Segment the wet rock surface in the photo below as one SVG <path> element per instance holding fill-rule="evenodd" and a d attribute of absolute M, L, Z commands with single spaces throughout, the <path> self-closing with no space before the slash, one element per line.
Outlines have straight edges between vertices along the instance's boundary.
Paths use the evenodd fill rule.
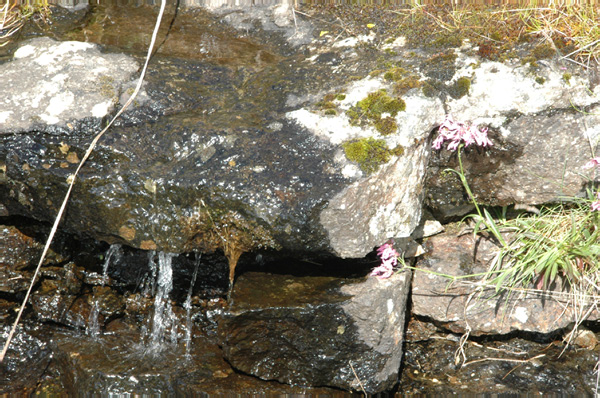
<path fill-rule="evenodd" d="M 597 324 L 571 337 L 576 347 L 559 356 L 564 344 L 554 340 L 575 318 L 561 298 L 531 295 L 510 297 L 474 296 L 472 287 L 429 275 L 426 270 L 462 275 L 484 269 L 493 245 L 451 233 L 427 240 L 413 283 L 412 308 L 420 327 L 409 326 L 403 371 L 400 366 L 407 273 L 394 276 L 403 289 L 364 276 L 375 263 L 371 251 L 390 238 L 411 257 L 417 252 L 423 201 L 440 221 L 463 215 L 472 208 L 457 177 L 443 170 L 459 167 L 456 152 L 430 153 L 430 137 L 449 111 L 456 119 L 489 125 L 494 146 L 484 151 L 468 148 L 462 158 L 468 180 L 479 201 L 490 205 L 539 204 L 582 193 L 587 181 L 582 169 L 597 138 L 598 87 L 585 75 L 551 59 L 527 66 L 514 59 L 501 63 L 484 60 L 470 43 L 444 50 L 425 42 L 425 35 L 399 31 L 393 13 L 385 9 L 346 11 L 333 7 L 292 14 L 285 7 L 220 10 L 214 15 L 202 10 L 176 10 L 170 6 L 161 31 L 162 40 L 147 75 L 142 95 L 105 136 L 83 168 L 61 227 L 63 234 L 43 268 L 12 350 L 1 368 L 0 391 L 73 393 L 83 390 L 120 393 L 179 393 L 186 394 L 258 392 L 338 394 L 338 390 L 297 387 L 257 379 L 358 390 L 362 381 L 367 392 L 389 391 L 401 377 L 398 391 L 421 393 L 521 392 L 592 394 Z M 81 87 L 57 89 L 57 81 L 68 82 L 64 59 L 40 72 L 58 71 L 51 86 L 32 86 L 34 91 L 47 93 L 45 106 L 36 108 L 37 98 L 20 103 L 27 121 L 7 120 L 16 113 L 0 115 L 0 215 L 10 224 L 0 234 L 0 313 L 4 339 L 30 279 L 48 228 L 32 233 L 22 225 L 53 220 L 67 187 L 67 181 L 96 131 L 132 91 L 132 68 L 141 63 L 157 9 L 106 4 L 72 14 L 56 13 L 57 25 L 24 30 L 24 38 L 46 35 L 65 42 L 38 39 L 50 54 L 81 48 L 84 57 L 93 54 L 97 63 L 84 70 Z M 224 238 L 244 244 L 239 270 L 278 271 L 278 260 L 288 258 L 299 274 L 294 281 L 310 275 L 325 284 L 298 294 L 305 286 L 280 275 L 241 275 L 229 309 L 222 298 L 228 286 Z M 370 171 L 346 154 L 345 142 L 373 138 L 388 149 Z M 26 53 L 32 42 L 16 42 L 0 50 L 1 67 L 13 74 Z M 128 72 L 114 81 L 89 80 L 97 65 L 117 58 Z M 374 114 L 363 99 L 383 90 L 406 108 Z M 73 116 L 60 107 L 74 98 L 78 88 L 97 102 Z M 466 343 L 467 357 L 455 362 L 459 336 L 447 332 L 493 335 Z M 338 257 L 362 257 L 371 252 L 357 273 Z M 168 283 L 160 275 L 173 275 L 172 290 L 158 294 Z M 340 292 L 327 290 L 335 273 Z M 512 356 L 489 360 L 489 350 Z M 371 116 L 351 120 L 358 108 Z M 172 268 L 167 274 L 157 266 L 168 261 Z M 513 336 L 547 342 L 543 347 Z M 569 84 L 561 67 L 573 74 Z M 571 103 L 587 112 L 574 112 Z M 92 111 L 101 102 L 103 112 Z"/>
<path fill-rule="evenodd" d="M 436 338 L 419 342 L 407 342 L 403 373 L 400 383 L 404 394 L 411 395 L 430 394 L 467 396 L 486 393 L 519 395 L 540 394 L 593 395 L 596 390 L 596 381 L 595 368 L 597 361 L 597 351 L 588 350 L 572 347 L 565 350 L 561 341 L 551 341 L 535 342 L 518 338 L 499 340 L 467 341 L 463 347 L 465 356 L 459 352 L 459 336 L 439 334 Z"/>
<path fill-rule="evenodd" d="M 372 277 L 365 280 L 346 281 L 334 278 L 297 277 L 248 273 L 238 279 L 232 299 L 232 304 L 219 321 L 219 333 L 222 339 L 225 357 L 235 368 L 266 380 L 277 380 L 284 383 L 314 386 L 324 385 L 355 390 L 363 388 L 370 393 L 386 391 L 395 386 L 402 353 L 404 311 L 410 280 L 410 272 L 402 272 L 385 281 Z"/>

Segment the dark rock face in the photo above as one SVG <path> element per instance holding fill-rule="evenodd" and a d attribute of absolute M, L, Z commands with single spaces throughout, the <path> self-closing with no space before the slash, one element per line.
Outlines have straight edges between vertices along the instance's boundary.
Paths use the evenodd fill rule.
<path fill-rule="evenodd" d="M 513 204 L 529 204 L 534 205 L 561 201 L 561 198 L 584 195 L 585 188 L 594 178 L 593 173 L 582 168 L 592 156 L 589 145 L 597 140 L 597 132 L 591 126 L 597 125 L 600 121 L 597 116 L 578 113 L 568 109 L 553 114 L 523 115 L 516 118 L 501 128 L 502 134 L 498 132 L 490 133 L 495 146 L 487 150 L 467 149 L 462 153 L 463 165 L 469 186 L 480 203 L 495 206 L 505 206 Z M 440 219 L 463 215 L 473 208 L 461 183 L 454 174 L 445 172 L 448 168 L 458 170 L 458 161 L 456 153 L 443 150 L 432 155 L 430 165 L 427 186 L 427 204 Z"/>
<path fill-rule="evenodd" d="M 34 392 L 35 388 L 51 359 L 51 351 L 48 341 L 36 330 L 30 330 L 27 327 L 19 326 L 12 344 L 7 352 L 3 362 L 0 365 L 0 391 L 3 393 L 14 393 L 18 395 L 25 393 L 29 394 Z M 9 325 L 3 325 L 0 329 L 0 342 L 3 347 L 5 337 L 9 331 Z"/>
<path fill-rule="evenodd" d="M 388 390 L 396 384 L 402 353 L 405 305 L 410 281 L 410 271 L 396 274 L 386 281 L 371 277 L 365 280 L 344 281 L 336 278 L 318 277 L 297 277 L 248 273 L 238 279 L 229 310 L 218 323 L 226 359 L 236 368 L 266 380 L 276 380 L 286 383 L 314 386 L 324 385 L 357 390 L 361 388 L 359 379 L 367 392 L 374 393 Z"/>
<path fill-rule="evenodd" d="M 576 304 L 566 291 L 557 286 L 545 292 L 537 290 L 496 293 L 493 286 L 479 286 L 480 277 L 463 278 L 453 282 L 449 278 L 432 273 L 460 277 L 485 273 L 490 260 L 494 257 L 496 245 L 480 236 L 476 240 L 470 232 L 457 237 L 456 230 L 426 239 L 424 246 L 428 254 L 417 261 L 412 290 L 412 314 L 430 318 L 438 325 L 457 333 L 469 333 L 475 336 L 490 334 L 494 335 L 505 334 L 515 331 L 550 333 L 567 327 L 581 318 L 582 313 L 587 313 L 589 320 L 597 319 L 598 315 L 590 298 L 582 298 Z"/>

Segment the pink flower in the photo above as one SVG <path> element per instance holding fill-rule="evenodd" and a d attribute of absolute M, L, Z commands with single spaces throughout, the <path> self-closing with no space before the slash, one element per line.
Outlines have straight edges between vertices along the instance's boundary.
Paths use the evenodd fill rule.
<path fill-rule="evenodd" d="M 600 157 L 596 157 L 594 158 L 593 158 L 584 165 L 583 167 L 587 169 L 595 167 L 599 165 L 600 165 Z"/>
<path fill-rule="evenodd" d="M 394 267 L 397 265 L 398 261 L 399 254 L 393 247 L 392 243 L 386 243 L 378 248 L 377 253 L 381 260 L 381 264 L 377 267 L 373 269 L 370 275 L 375 276 L 381 279 L 384 279 L 388 278 L 392 275 Z"/>
<path fill-rule="evenodd" d="M 464 142 L 466 148 L 467 147 L 472 144 L 483 147 L 494 145 L 489 139 L 487 135 L 488 128 L 480 128 L 464 123 L 454 121 L 450 115 L 447 115 L 445 120 L 440 126 L 438 130 L 438 136 L 434 141 L 432 145 L 434 149 L 439 150 L 444 142 L 449 141 L 448 150 L 456 150 L 460 144 Z"/>
<path fill-rule="evenodd" d="M 600 192 L 595 193 L 598 200 L 592 202 L 591 206 L 591 210 L 594 211 L 600 211 Z"/>
<path fill-rule="evenodd" d="M 375 276 L 381 279 L 386 279 L 390 277 L 393 273 L 393 268 L 386 267 L 383 264 L 373 269 L 370 275 Z"/>

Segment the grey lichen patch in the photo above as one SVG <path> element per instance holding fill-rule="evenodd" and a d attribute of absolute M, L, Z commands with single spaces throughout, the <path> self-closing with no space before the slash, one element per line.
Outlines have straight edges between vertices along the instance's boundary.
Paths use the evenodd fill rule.
<path fill-rule="evenodd" d="M 0 103 L 4 104 L 0 116 L 0 129 L 7 131 L 27 131 L 33 127 L 42 128 L 46 125 L 64 126 L 69 123 L 91 117 L 101 118 L 107 115 L 114 106 L 122 85 L 131 80 L 133 73 L 137 71 L 139 65 L 133 58 L 123 54 L 115 54 L 101 53 L 99 47 L 94 44 L 74 41 L 59 42 L 43 37 L 24 42 L 15 52 L 12 60 L 0 65 Z"/>

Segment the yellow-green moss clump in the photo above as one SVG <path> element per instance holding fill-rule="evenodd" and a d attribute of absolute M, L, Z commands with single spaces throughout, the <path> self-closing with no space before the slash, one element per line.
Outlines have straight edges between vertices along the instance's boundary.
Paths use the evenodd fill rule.
<path fill-rule="evenodd" d="M 387 163 L 392 155 L 400 156 L 403 152 L 403 148 L 400 146 L 392 150 L 389 149 L 385 141 L 380 139 L 375 139 L 371 137 L 347 141 L 342 144 L 346 156 L 349 160 L 357 163 L 363 172 L 370 174 L 378 170 L 381 164 Z"/>
<path fill-rule="evenodd" d="M 549 43 L 544 43 L 535 47 L 532 51 L 532 56 L 538 60 L 545 59 L 553 57 L 556 53 L 556 51 L 553 45 Z"/>
<path fill-rule="evenodd" d="M 338 105 L 333 101 L 341 101 L 345 99 L 345 94 L 341 93 L 336 94 L 330 93 L 324 96 L 322 100 L 316 103 L 315 106 L 320 110 L 326 115 L 337 115 L 337 109 Z"/>
<path fill-rule="evenodd" d="M 383 135 L 388 135 L 397 132 L 397 124 L 394 118 L 399 112 L 406 110 L 406 103 L 400 98 L 393 98 L 388 95 L 386 90 L 382 89 L 368 94 L 367 97 L 360 101 L 353 107 L 346 112 L 352 125 L 363 125 L 367 122 L 371 122 L 377 130 Z M 383 120 L 381 119 L 383 114 L 388 114 Z"/>
<path fill-rule="evenodd" d="M 397 82 L 401 80 L 406 74 L 406 70 L 400 67 L 393 67 L 384 73 L 384 79 L 391 81 Z"/>
<path fill-rule="evenodd" d="M 417 75 L 411 75 L 398 81 L 394 86 L 393 90 L 394 94 L 400 96 L 412 89 L 415 88 L 421 87 L 422 83 Z"/>
<path fill-rule="evenodd" d="M 471 80 L 467 77 L 461 77 L 456 80 L 452 86 L 449 91 L 451 96 L 456 99 L 460 98 L 468 94 L 471 86 Z"/>

